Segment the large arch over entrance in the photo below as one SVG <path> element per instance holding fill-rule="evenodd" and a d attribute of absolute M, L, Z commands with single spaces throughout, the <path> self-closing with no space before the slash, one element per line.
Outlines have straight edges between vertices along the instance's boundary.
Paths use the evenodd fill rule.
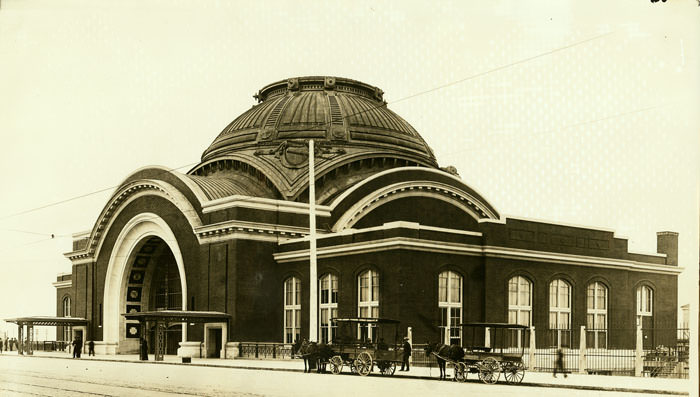
<path fill-rule="evenodd" d="M 187 310 L 187 289 L 185 267 L 177 240 L 167 223 L 155 213 L 142 213 L 130 219 L 118 236 L 111 254 L 105 280 L 104 299 L 104 336 L 105 354 L 134 353 L 138 351 L 140 333 L 138 324 L 125 320 L 123 313 L 172 308 Z M 172 288 L 160 293 L 152 288 L 154 281 L 159 284 L 156 289 L 164 282 Z M 182 341 L 187 341 L 187 326 L 182 326 Z M 179 288 L 173 288 L 173 281 L 179 282 Z"/>

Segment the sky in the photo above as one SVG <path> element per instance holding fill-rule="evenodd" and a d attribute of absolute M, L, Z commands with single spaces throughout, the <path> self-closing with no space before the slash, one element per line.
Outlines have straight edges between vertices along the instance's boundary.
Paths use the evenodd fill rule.
<path fill-rule="evenodd" d="M 134 170 L 151 164 L 188 171 L 227 123 L 255 104 L 252 95 L 270 82 L 297 76 L 326 75 L 356 79 L 383 89 L 390 107 L 415 127 L 434 151 L 441 166 L 454 165 L 465 182 L 479 191 L 501 214 L 610 229 L 629 240 L 630 251 L 656 252 L 656 231 L 679 231 L 679 262 L 686 269 L 679 279 L 679 304 L 691 303 L 697 313 L 700 147 L 699 90 L 700 10 L 697 0 L 673 0 L 655 3 L 641 0 L 412 2 L 366 1 L 299 1 L 293 2 L 4 0 L 0 4 L 0 169 L 4 169 L 0 197 L 0 319 L 23 315 L 56 315 L 56 292 L 51 283 L 72 264 L 62 255 L 71 250 L 71 234 L 90 230 L 114 188 Z M 17 329 L 0 323 L 12 335 Z"/>

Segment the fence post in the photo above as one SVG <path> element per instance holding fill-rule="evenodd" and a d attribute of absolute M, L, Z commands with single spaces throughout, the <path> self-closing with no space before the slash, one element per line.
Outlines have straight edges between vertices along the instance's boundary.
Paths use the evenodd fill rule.
<path fill-rule="evenodd" d="M 580 330 L 580 335 L 579 358 L 579 374 L 586 374 L 587 365 L 586 352 L 587 347 L 586 344 L 586 327 L 581 325 Z"/>
<path fill-rule="evenodd" d="M 490 338 L 490 329 L 491 328 L 487 327 L 485 329 L 485 335 L 484 346 L 487 347 L 491 347 Z"/>
<path fill-rule="evenodd" d="M 407 336 L 409 339 L 409 343 L 412 347 L 413 346 L 412 329 L 412 327 L 407 327 Z M 412 366 L 413 364 L 413 355 L 412 355 L 408 357 L 409 363 L 409 365 Z"/>
<path fill-rule="evenodd" d="M 535 327 L 531 325 L 530 332 L 530 336 L 528 356 L 529 362 L 528 369 L 530 370 L 534 370 L 535 366 L 535 360 L 536 340 Z"/>
<path fill-rule="evenodd" d="M 642 354 L 643 352 L 643 343 L 642 328 L 641 323 L 638 323 L 636 330 L 636 339 L 635 362 L 635 376 L 639 377 L 642 376 L 643 364 Z"/>

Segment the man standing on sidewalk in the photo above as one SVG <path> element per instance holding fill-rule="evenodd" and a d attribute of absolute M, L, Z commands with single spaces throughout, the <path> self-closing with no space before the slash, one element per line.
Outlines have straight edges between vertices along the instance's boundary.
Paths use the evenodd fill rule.
<path fill-rule="evenodd" d="M 80 358 L 81 354 L 82 346 L 82 341 L 80 337 L 76 337 L 72 343 L 73 347 L 73 358 Z"/>
<path fill-rule="evenodd" d="M 408 371 L 410 370 L 409 365 L 409 358 L 411 355 L 411 345 L 409 342 L 409 338 L 405 336 L 403 346 L 403 357 L 402 366 L 400 370 L 401 371 Z"/>

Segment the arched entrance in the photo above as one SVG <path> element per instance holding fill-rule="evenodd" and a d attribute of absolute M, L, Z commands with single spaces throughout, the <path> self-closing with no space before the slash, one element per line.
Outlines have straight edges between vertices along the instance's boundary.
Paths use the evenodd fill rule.
<path fill-rule="evenodd" d="M 144 337 L 138 321 L 126 320 L 121 314 L 170 309 L 175 310 L 186 310 L 186 300 L 187 292 L 184 265 L 177 241 L 171 230 L 164 220 L 154 214 L 144 213 L 133 218 L 124 228 L 118 237 L 112 252 L 105 282 L 104 339 L 107 353 L 134 354 L 138 352 L 140 337 Z M 179 341 L 186 341 L 186 327 L 177 327 L 166 333 L 169 340 L 167 354 L 176 354 Z"/>

